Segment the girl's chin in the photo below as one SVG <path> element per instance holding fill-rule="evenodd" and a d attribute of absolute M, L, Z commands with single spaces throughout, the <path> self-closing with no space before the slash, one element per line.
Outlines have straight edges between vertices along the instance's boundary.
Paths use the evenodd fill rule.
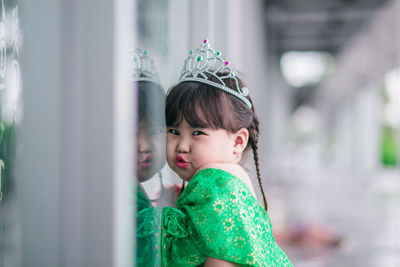
<path fill-rule="evenodd" d="M 147 167 L 141 166 L 139 163 L 137 166 L 137 174 L 139 182 L 143 182 L 149 180 L 159 172 L 161 171 L 161 170 L 165 165 L 165 161 L 154 161 L 151 167 Z"/>
<path fill-rule="evenodd" d="M 147 168 L 138 168 L 138 170 L 137 177 L 139 182 L 144 182 L 152 178 L 156 173 L 154 170 Z"/>
<path fill-rule="evenodd" d="M 145 182 L 152 178 L 151 176 L 144 176 L 138 175 L 138 182 L 140 183 Z"/>

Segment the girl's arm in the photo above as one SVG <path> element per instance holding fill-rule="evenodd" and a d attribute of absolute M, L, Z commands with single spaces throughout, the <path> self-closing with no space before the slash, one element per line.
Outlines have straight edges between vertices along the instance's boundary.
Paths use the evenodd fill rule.
<path fill-rule="evenodd" d="M 235 267 L 238 266 L 234 263 L 227 261 L 210 257 L 207 257 L 205 262 L 204 267 Z"/>

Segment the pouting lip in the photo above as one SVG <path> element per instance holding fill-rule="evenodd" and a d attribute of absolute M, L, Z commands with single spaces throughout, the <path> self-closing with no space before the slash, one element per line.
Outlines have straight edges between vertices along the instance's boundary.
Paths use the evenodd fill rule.
<path fill-rule="evenodd" d="M 187 163 L 187 162 L 181 155 L 177 155 L 176 159 L 176 163 L 177 162 Z"/>
<path fill-rule="evenodd" d="M 176 166 L 180 168 L 186 168 L 189 164 L 181 155 L 177 155 L 175 163 Z"/>
<path fill-rule="evenodd" d="M 152 161 L 152 159 L 151 155 L 147 155 L 143 157 L 140 157 L 140 160 L 139 158 L 138 163 L 147 163 Z"/>
<path fill-rule="evenodd" d="M 139 167 L 144 168 L 149 168 L 153 166 L 153 164 L 150 160 L 149 162 L 139 162 L 138 165 Z"/>

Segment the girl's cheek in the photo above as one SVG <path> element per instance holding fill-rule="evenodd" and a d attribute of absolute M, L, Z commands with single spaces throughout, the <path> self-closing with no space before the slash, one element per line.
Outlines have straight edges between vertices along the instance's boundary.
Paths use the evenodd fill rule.
<path fill-rule="evenodd" d="M 168 146 L 167 145 L 166 158 L 167 156 L 167 161 L 169 161 L 173 160 L 175 156 L 173 148 L 172 148 Z"/>

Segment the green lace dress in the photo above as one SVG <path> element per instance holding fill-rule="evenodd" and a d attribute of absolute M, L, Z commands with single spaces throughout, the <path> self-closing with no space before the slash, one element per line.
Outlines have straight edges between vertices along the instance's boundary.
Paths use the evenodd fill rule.
<path fill-rule="evenodd" d="M 161 262 L 162 266 L 175 267 L 186 266 L 203 266 L 207 257 L 211 257 L 225 260 L 236 263 L 240 266 L 293 266 L 289 260 L 273 238 L 271 224 L 268 214 L 254 197 L 243 181 L 227 172 L 217 169 L 205 169 L 198 172 L 188 184 L 183 193 L 177 201 L 177 209 L 169 207 L 163 209 L 162 220 L 162 241 Z"/>
<path fill-rule="evenodd" d="M 136 237 L 136 258 L 135 262 L 137 267 L 157 267 L 161 266 L 161 225 L 162 207 L 153 207 L 149 199 L 144 194 L 139 187 L 137 187 L 136 210 L 136 222 L 137 226 Z"/>

